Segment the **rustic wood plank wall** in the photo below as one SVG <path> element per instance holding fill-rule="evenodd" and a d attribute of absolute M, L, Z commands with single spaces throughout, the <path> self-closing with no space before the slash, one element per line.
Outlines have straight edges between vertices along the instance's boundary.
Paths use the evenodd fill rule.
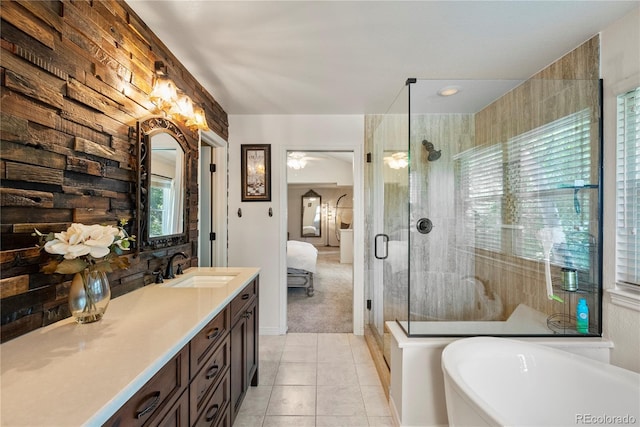
<path fill-rule="evenodd" d="M 1 142 L 0 167 L 0 292 L 1 340 L 5 341 L 69 316 L 67 297 L 71 276 L 45 275 L 39 271 L 46 258 L 35 246 L 34 227 L 44 232 L 65 230 L 72 222 L 114 224 L 120 218 L 132 219 L 135 211 L 135 135 L 130 134 L 138 119 L 154 114 L 148 95 L 152 87 L 155 61 L 163 61 L 176 85 L 205 108 L 210 128 L 224 138 L 228 138 L 228 116 L 214 99 L 124 2 L 114 0 L 92 1 L 45 0 L 36 2 L 3 0 L 0 11 L 1 25 L 0 82 L 0 138 Z M 197 266 L 197 134 L 187 131 L 190 136 L 191 174 L 186 185 L 191 197 L 187 228 L 189 239 L 187 244 L 150 253 L 143 252 L 139 257 L 130 256 L 131 268 L 109 274 L 113 298 L 152 282 L 151 272 L 164 264 L 172 253 L 182 250 L 190 255 L 189 264 Z"/>

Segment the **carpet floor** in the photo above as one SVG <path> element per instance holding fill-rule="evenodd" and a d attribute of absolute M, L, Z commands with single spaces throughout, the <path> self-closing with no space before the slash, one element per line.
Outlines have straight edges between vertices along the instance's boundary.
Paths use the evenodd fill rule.
<path fill-rule="evenodd" d="M 352 264 L 343 264 L 339 262 L 340 257 L 339 248 L 331 247 L 318 247 L 317 271 L 314 276 L 314 296 L 308 298 L 305 288 L 288 288 L 288 332 L 303 333 L 348 333 L 353 332 L 353 285 Z"/>

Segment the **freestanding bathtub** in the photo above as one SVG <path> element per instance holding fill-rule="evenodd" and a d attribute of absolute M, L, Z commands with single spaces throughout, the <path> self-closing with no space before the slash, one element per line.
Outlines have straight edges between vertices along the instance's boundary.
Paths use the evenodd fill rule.
<path fill-rule="evenodd" d="M 552 348 L 531 343 L 504 338 L 484 337 L 475 337 L 456 341 L 448 345 L 442 353 L 442 363 L 447 411 L 450 426 L 525 426 L 640 425 L 640 374 L 611 365 Z"/>

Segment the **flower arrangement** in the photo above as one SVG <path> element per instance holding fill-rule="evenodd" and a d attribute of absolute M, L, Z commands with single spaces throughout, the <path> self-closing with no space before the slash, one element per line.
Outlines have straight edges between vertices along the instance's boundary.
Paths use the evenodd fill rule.
<path fill-rule="evenodd" d="M 135 241 L 135 236 L 129 236 L 123 227 L 127 224 L 127 220 L 120 220 L 119 226 L 105 225 L 87 225 L 74 223 L 64 232 L 43 234 L 36 229 L 34 235 L 38 236 L 40 240 L 38 247 L 53 255 L 57 255 L 42 267 L 42 271 L 48 274 L 56 273 L 63 274 L 71 274 L 80 272 L 88 268 L 95 271 L 110 272 L 115 268 L 126 269 L 129 265 L 128 259 L 122 256 L 130 247 L 130 242 Z"/>

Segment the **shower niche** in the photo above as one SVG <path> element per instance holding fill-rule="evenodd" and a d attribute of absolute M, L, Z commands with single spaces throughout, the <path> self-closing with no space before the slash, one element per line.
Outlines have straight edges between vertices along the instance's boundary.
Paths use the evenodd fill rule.
<path fill-rule="evenodd" d="M 386 321 L 396 321 L 408 336 L 601 336 L 602 195 L 601 86 L 600 80 L 526 80 L 443 81 L 408 79 L 385 115 L 368 118 L 367 150 L 373 153 L 366 179 L 369 187 L 370 256 L 367 261 L 372 305 L 370 323 L 380 342 L 384 341 Z M 576 307 L 582 298 L 589 307 L 587 331 L 576 327 Z M 444 97 L 437 94 L 442 87 L 454 85 L 461 89 L 456 95 Z"/>

